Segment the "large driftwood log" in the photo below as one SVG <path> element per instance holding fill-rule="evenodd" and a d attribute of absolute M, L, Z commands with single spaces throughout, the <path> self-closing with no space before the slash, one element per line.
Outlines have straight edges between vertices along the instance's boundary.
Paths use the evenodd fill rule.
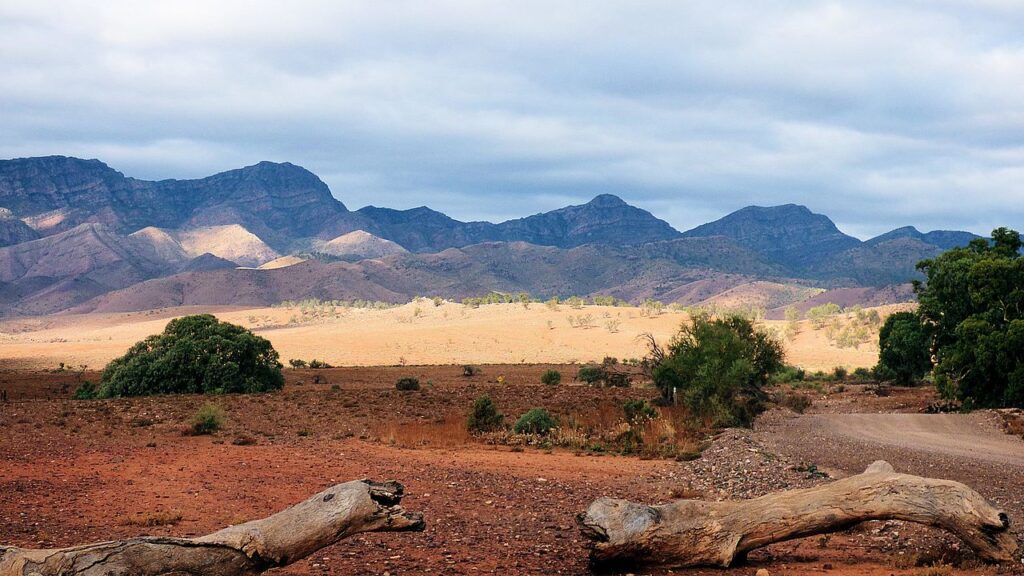
<path fill-rule="evenodd" d="M 100 576 L 141 576 L 176 575 L 232 576 L 256 574 L 297 561 L 324 547 L 357 533 L 377 531 L 415 531 L 424 529 L 423 515 L 404 511 L 399 505 L 403 492 L 402 484 L 395 482 L 354 481 L 336 485 L 298 504 L 269 517 L 233 526 L 199 538 L 144 537 L 58 549 L 25 549 L 0 546 L 0 576 L 52 576 L 65 575 Z"/>
<path fill-rule="evenodd" d="M 666 505 L 650 506 L 612 498 L 597 499 L 577 520 L 583 535 L 591 540 L 591 562 L 596 565 L 630 562 L 669 564 L 681 566 L 729 566 L 745 557 L 748 551 L 773 543 L 806 536 L 839 531 L 864 521 L 894 519 L 941 527 L 958 536 L 983 559 L 995 562 L 1012 560 L 1017 548 L 1016 538 L 1008 532 L 1009 520 L 1005 513 L 994 508 L 979 494 L 961 483 L 895 473 L 887 462 L 877 461 L 861 474 L 816 487 L 772 494 L 750 500 L 714 502 L 682 499 Z"/>

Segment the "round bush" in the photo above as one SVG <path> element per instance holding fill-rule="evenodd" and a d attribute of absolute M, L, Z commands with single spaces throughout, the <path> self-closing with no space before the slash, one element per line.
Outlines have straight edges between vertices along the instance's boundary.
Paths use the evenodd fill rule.
<path fill-rule="evenodd" d="M 163 333 L 151 336 L 131 347 L 125 355 L 110 362 L 104 370 L 98 392 L 101 397 L 139 396 L 157 394 L 198 393 L 244 393 L 263 392 L 280 389 L 284 382 L 278 355 L 269 341 L 240 326 L 220 321 L 211 315 L 193 315 L 172 320 L 167 325 Z"/>
<path fill-rule="evenodd" d="M 504 424 L 504 415 L 498 411 L 496 404 L 490 397 L 485 395 L 476 399 L 467 420 L 467 427 L 470 432 L 487 432 L 500 429 Z"/>
<path fill-rule="evenodd" d="M 416 391 L 420 390 L 420 384 L 418 379 L 414 377 L 403 377 L 396 382 L 396 389 L 402 391 Z"/>
<path fill-rule="evenodd" d="M 562 376 L 560 372 L 556 370 L 547 370 L 541 377 L 541 381 L 543 384 L 552 386 L 560 384 Z"/>
<path fill-rule="evenodd" d="M 521 416 L 514 426 L 514 432 L 520 434 L 532 434 L 545 435 L 549 433 L 551 429 L 556 427 L 557 424 L 555 420 L 545 409 L 539 408 L 533 408 Z"/>

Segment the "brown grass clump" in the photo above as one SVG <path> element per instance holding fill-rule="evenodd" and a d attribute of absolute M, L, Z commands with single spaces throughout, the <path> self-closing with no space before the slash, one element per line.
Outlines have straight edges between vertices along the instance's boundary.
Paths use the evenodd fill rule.
<path fill-rule="evenodd" d="M 466 427 L 466 418 L 462 415 L 453 415 L 445 418 L 427 422 L 402 422 L 395 420 L 387 421 L 371 428 L 371 436 L 386 444 L 404 448 L 445 447 L 452 447 L 464 445 L 470 442 L 471 437 Z"/>
<path fill-rule="evenodd" d="M 176 524 L 181 521 L 183 517 L 181 513 L 177 511 L 157 511 L 143 514 L 126 520 L 125 524 L 130 526 L 145 527 L 171 526 Z"/>

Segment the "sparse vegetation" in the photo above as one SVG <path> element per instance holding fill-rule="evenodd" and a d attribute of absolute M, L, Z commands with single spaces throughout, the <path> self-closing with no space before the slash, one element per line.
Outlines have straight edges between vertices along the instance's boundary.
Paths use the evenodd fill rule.
<path fill-rule="evenodd" d="M 560 384 L 562 376 L 560 372 L 556 370 L 547 370 L 542 374 L 541 378 L 541 382 L 546 385 L 553 386 Z"/>

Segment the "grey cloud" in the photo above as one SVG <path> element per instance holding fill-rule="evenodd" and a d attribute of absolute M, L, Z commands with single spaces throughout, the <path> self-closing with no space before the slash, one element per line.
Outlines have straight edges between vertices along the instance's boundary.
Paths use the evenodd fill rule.
<path fill-rule="evenodd" d="M 986 232 L 996 225 L 1024 226 L 1024 42 L 1024 9 L 1010 1 L 822 2 L 434 2 L 35 2 L 6 1 L 0 8 L 0 157 L 58 153 L 100 158 L 129 175 L 146 178 L 194 177 L 263 160 L 291 161 L 313 170 L 352 208 L 370 204 L 404 207 L 428 205 L 461 219 L 503 220 L 586 200 L 599 193 L 614 192 L 685 229 L 749 204 L 801 203 L 831 216 L 847 231 L 865 237 L 905 224 Z"/>

